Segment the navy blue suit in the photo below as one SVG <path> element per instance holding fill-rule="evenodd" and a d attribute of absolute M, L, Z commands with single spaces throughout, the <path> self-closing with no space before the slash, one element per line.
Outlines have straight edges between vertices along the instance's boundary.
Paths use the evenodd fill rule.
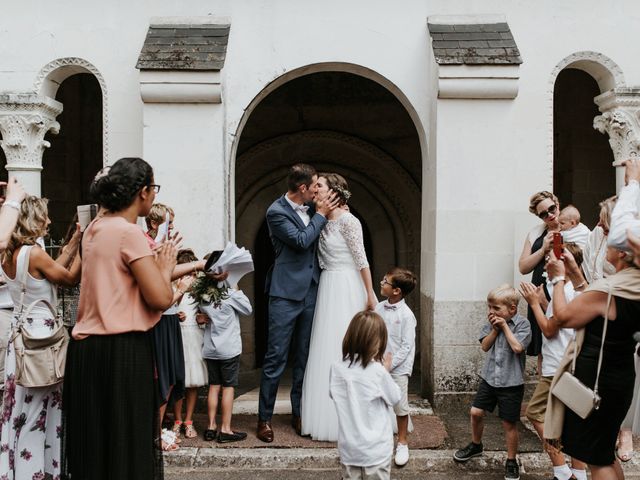
<path fill-rule="evenodd" d="M 259 403 L 259 418 L 262 422 L 271 420 L 280 378 L 286 366 L 289 349 L 292 343 L 295 350 L 291 396 L 292 414 L 300 417 L 300 403 L 304 374 L 308 357 L 310 338 L 320 271 L 316 253 L 319 236 L 327 221 L 325 217 L 309 209 L 310 222 L 307 227 L 283 195 L 273 203 L 267 211 L 266 216 L 270 236 L 275 252 L 275 262 L 268 275 L 265 289 L 269 296 L 268 343 L 263 365 Z"/>

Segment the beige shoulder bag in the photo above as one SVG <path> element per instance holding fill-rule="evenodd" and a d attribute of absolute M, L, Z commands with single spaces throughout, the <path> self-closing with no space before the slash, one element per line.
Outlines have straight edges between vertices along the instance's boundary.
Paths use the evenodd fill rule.
<path fill-rule="evenodd" d="M 21 297 L 21 310 L 12 334 L 13 346 L 16 358 L 15 382 L 19 385 L 30 388 L 50 386 L 59 383 L 63 380 L 66 360 L 66 353 L 69 340 L 68 333 L 54 306 L 45 299 L 34 301 L 25 308 L 24 301 L 26 290 L 26 279 L 30 251 L 27 251 L 22 266 L 22 270 L 20 278 L 22 290 Z M 25 326 L 29 321 L 33 308 L 40 303 L 44 304 L 48 309 L 51 315 L 50 319 L 43 320 L 50 326 L 51 334 L 45 337 L 34 337 Z"/>
<path fill-rule="evenodd" d="M 601 346 L 598 360 L 595 384 L 593 390 L 585 385 L 579 380 L 574 375 L 577 357 L 577 348 L 574 349 L 571 371 L 565 371 L 556 383 L 551 393 L 556 397 L 567 407 L 584 420 L 595 410 L 599 410 L 601 399 L 598 393 L 598 386 L 608 322 L 608 315 L 611 298 L 611 293 L 609 290 L 603 329 Z"/>

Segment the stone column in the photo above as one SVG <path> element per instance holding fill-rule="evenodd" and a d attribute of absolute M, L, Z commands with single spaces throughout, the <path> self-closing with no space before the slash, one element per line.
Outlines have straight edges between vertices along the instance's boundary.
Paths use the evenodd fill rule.
<path fill-rule="evenodd" d="M 64 110 L 61 103 L 48 97 L 31 94 L 0 94 L 0 131 L 2 138 L 0 145 L 4 151 L 7 161 L 6 168 L 10 177 L 16 176 L 28 193 L 35 195 L 41 195 L 41 182 L 42 156 L 45 149 L 51 144 L 43 139 L 49 130 L 55 134 L 59 132 L 60 124 L 54 119 Z"/>
<path fill-rule="evenodd" d="M 602 114 L 594 118 L 594 128 L 603 133 L 608 134 L 610 143 L 614 156 L 613 167 L 620 167 L 623 161 L 630 158 L 640 158 L 640 88 L 616 88 L 597 96 L 594 100 Z M 624 184 L 624 168 L 616 168 L 616 191 L 620 190 Z"/>

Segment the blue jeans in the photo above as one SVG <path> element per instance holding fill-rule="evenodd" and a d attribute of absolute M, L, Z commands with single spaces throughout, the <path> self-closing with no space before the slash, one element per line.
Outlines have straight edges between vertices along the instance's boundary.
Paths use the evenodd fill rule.
<path fill-rule="evenodd" d="M 300 416 L 300 408 L 303 380 L 309 352 L 310 338 L 318 285 L 313 282 L 306 296 L 302 301 L 291 300 L 278 297 L 269 297 L 268 340 L 267 351 L 264 359 L 259 398 L 259 421 L 271 421 L 279 383 L 286 366 L 290 347 L 292 344 L 295 351 L 291 395 L 292 412 L 294 416 Z"/>

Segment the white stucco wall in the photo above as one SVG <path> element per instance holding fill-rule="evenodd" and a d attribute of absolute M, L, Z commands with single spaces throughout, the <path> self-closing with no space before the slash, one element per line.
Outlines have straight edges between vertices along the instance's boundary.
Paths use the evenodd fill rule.
<path fill-rule="evenodd" d="M 610 2 L 605 7 L 600 0 L 544 0 L 537 2 L 441 0 L 434 1 L 408 0 L 394 6 L 386 1 L 214 0 L 114 2 L 91 0 L 67 0 L 62 7 L 54 2 L 27 0 L 3 5 L 3 25 L 0 31 L 0 91 L 30 92 L 39 69 L 59 57 L 80 57 L 92 63 L 104 77 L 108 92 L 108 163 L 124 156 L 142 155 L 155 166 L 157 183 L 163 184 L 159 200 L 176 207 L 177 225 L 200 255 L 234 237 L 234 161 L 236 142 L 248 113 L 268 87 L 275 87 L 302 67 L 318 64 L 340 64 L 346 71 L 355 69 L 388 87 L 407 106 L 421 137 L 423 159 L 422 292 L 425 303 L 423 341 L 433 342 L 433 359 L 422 360 L 422 369 L 433 368 L 436 388 L 448 388 L 436 379 L 462 373 L 468 377 L 461 385 L 470 385 L 479 357 L 476 334 L 484 313 L 484 300 L 489 289 L 502 282 L 518 283 L 517 260 L 526 233 L 537 220 L 527 212 L 528 197 L 533 191 L 552 188 L 551 137 L 552 121 L 551 76 L 557 64 L 576 51 L 595 51 L 607 56 L 619 65 L 629 86 L 640 85 L 640 44 L 628 41 L 640 17 L 634 0 Z M 200 106 L 142 107 L 136 62 L 151 17 L 211 15 L 230 17 L 231 30 L 225 66 L 221 73 L 223 103 Z M 429 15 L 490 13 L 505 14 L 524 61 L 519 70 L 519 94 L 514 100 L 437 100 L 437 70 L 430 47 L 426 22 Z"/>

